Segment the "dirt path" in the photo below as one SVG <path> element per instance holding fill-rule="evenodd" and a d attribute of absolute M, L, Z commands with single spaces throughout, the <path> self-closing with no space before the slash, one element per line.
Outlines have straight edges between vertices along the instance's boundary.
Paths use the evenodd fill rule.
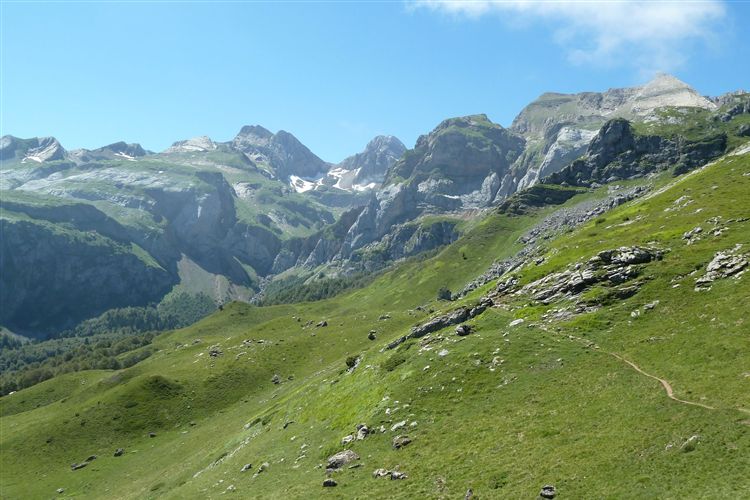
<path fill-rule="evenodd" d="M 615 353 L 606 351 L 602 351 L 622 361 L 630 366 L 638 372 L 643 375 L 653 379 L 659 381 L 665 390 L 668 397 L 673 400 L 684 404 L 696 406 L 711 410 L 716 410 L 716 408 L 701 403 L 684 400 L 676 397 L 672 387 L 668 381 L 648 373 L 641 369 L 639 366 L 625 358 Z"/>

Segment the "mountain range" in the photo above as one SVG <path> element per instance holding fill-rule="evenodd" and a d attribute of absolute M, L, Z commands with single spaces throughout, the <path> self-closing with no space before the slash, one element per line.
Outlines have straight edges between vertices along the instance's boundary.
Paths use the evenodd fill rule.
<path fill-rule="evenodd" d="M 5 135 L 0 142 L 3 240 L 0 254 L 2 325 L 14 332 L 37 338 L 53 335 L 110 309 L 159 303 L 169 293 L 207 294 L 218 304 L 231 300 L 263 300 L 266 288 L 276 283 L 310 283 L 322 277 L 349 276 L 376 271 L 397 261 L 446 245 L 460 237 L 467 215 L 495 207 L 512 195 L 550 178 L 584 187 L 646 175 L 680 161 L 687 170 L 724 153 L 741 133 L 722 126 L 747 110 L 746 94 L 736 93 L 708 99 L 672 76 L 662 75 L 641 87 L 575 94 L 544 94 L 523 109 L 508 129 L 491 121 L 485 114 L 446 119 L 408 149 L 395 136 L 376 136 L 362 151 L 335 165 L 322 160 L 287 131 L 272 132 L 259 125 L 243 127 L 231 141 L 217 142 L 205 136 L 178 141 L 161 153 L 147 151 L 139 145 L 119 142 L 93 150 L 67 150 L 53 137 L 23 139 Z M 707 122 L 700 136 L 676 136 L 670 129 L 688 120 Z"/>

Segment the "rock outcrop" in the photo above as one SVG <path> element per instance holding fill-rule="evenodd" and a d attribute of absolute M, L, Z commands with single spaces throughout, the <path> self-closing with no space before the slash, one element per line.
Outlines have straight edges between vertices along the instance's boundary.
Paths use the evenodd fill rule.
<path fill-rule="evenodd" d="M 565 184 L 579 186 L 590 186 L 595 183 L 600 184 L 642 176 L 651 172 L 668 168 L 674 165 L 677 173 L 681 173 L 704 164 L 725 153 L 727 145 L 727 135 L 719 134 L 700 141 L 690 141 L 679 137 L 672 139 L 654 135 L 637 135 L 627 120 L 619 118 L 607 122 L 599 131 L 588 147 L 585 156 L 546 178 L 544 182 L 554 184 Z"/>
<path fill-rule="evenodd" d="M 612 89 L 602 92 L 586 92 L 575 94 L 545 93 L 522 110 L 512 123 L 511 130 L 526 138 L 528 145 L 523 155 L 514 166 L 510 174 L 502 179 L 503 188 L 501 192 L 506 195 L 529 186 L 558 171 L 584 154 L 588 145 L 598 131 L 606 122 L 615 118 L 626 118 L 632 120 L 650 120 L 655 111 L 666 106 L 706 109 L 712 111 L 717 109 L 717 103 L 704 97 L 685 83 L 670 75 L 660 74 L 643 86 Z"/>

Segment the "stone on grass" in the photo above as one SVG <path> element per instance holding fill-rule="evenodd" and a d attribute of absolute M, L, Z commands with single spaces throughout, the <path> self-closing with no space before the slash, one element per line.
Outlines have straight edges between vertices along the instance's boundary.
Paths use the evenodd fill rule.
<path fill-rule="evenodd" d="M 539 494 L 540 497 L 546 499 L 551 499 L 555 498 L 556 494 L 556 488 L 552 485 L 544 485 L 541 490 Z"/>
<path fill-rule="evenodd" d="M 361 440 L 365 439 L 370 432 L 369 428 L 364 424 L 359 424 L 357 427 L 357 431 L 356 438 L 357 440 Z"/>
<path fill-rule="evenodd" d="M 352 450 L 344 450 L 329 457 L 327 463 L 327 469 L 338 469 L 356 460 L 359 460 L 360 457 Z"/>
<path fill-rule="evenodd" d="M 402 436 L 400 435 L 393 438 L 392 443 L 393 448 L 398 449 L 400 449 L 406 446 L 412 442 L 411 438 L 407 437 L 409 436 L 404 435 Z"/>
<path fill-rule="evenodd" d="M 455 329 L 456 335 L 461 336 L 465 336 L 470 334 L 471 332 L 471 326 L 466 324 L 459 324 Z"/>
<path fill-rule="evenodd" d="M 353 435 L 348 435 L 343 438 L 342 439 L 341 443 L 342 445 L 346 445 L 354 441 L 355 440 L 355 436 Z"/>

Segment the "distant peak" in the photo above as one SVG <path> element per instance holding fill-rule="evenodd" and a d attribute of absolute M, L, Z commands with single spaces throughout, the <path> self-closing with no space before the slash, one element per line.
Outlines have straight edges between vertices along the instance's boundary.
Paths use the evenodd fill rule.
<path fill-rule="evenodd" d="M 645 85 L 644 84 L 644 88 L 660 87 L 679 88 L 690 88 L 690 85 L 689 85 L 676 77 L 670 74 L 666 73 L 657 73 L 654 78 Z"/>
<path fill-rule="evenodd" d="M 443 121 L 437 126 L 433 132 L 440 131 L 452 126 L 463 127 L 483 127 L 502 128 L 501 126 L 491 121 L 486 114 L 473 114 L 475 115 L 470 115 L 450 118 Z"/>
<path fill-rule="evenodd" d="M 202 152 L 216 149 L 216 144 L 207 136 L 200 136 L 189 139 L 175 142 L 172 146 L 165 151 L 166 153 L 183 152 Z"/>
<path fill-rule="evenodd" d="M 379 135 L 371 139 L 366 146 L 365 150 L 378 149 L 384 147 L 394 147 L 398 149 L 405 148 L 402 142 L 396 137 L 392 135 Z"/>
<path fill-rule="evenodd" d="M 129 144 L 123 141 L 119 141 L 100 148 L 95 151 L 110 151 L 117 154 L 122 154 L 130 156 L 144 156 L 146 153 L 140 144 L 136 143 Z"/>
<path fill-rule="evenodd" d="M 265 128 L 259 125 L 246 125 L 241 128 L 238 134 L 244 136 L 250 136 L 250 135 L 262 138 L 271 138 L 274 134 Z"/>

